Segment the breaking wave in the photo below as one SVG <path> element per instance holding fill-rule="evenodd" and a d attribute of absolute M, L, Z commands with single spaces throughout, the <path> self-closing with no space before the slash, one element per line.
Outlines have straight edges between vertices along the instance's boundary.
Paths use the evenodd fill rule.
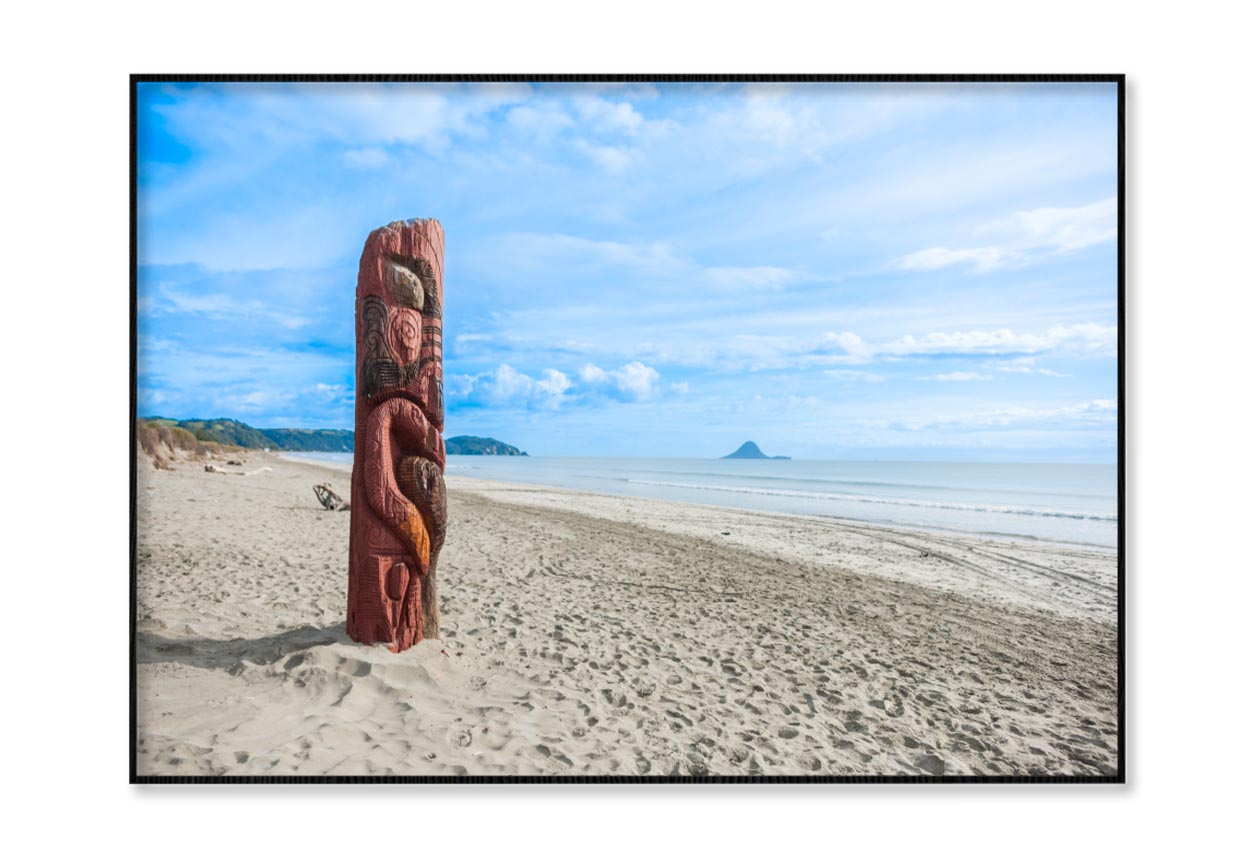
<path fill-rule="evenodd" d="M 1091 513 L 1026 507 L 1022 506 L 930 501 L 916 499 L 880 497 L 846 493 L 746 487 L 626 478 L 626 482 L 641 485 L 769 496 L 916 507 L 920 508 L 1072 519 L 1116 523 L 1118 519 L 1116 514 Z"/>

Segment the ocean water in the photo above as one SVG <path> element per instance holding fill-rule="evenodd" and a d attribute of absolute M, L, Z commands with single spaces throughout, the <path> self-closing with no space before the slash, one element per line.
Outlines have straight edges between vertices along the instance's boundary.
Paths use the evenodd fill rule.
<path fill-rule="evenodd" d="M 1112 548 L 1117 544 L 1117 470 L 1115 465 L 927 462 L 854 462 L 815 460 L 750 460 L 449 456 L 448 474 L 689 503 L 847 519 L 937 530 L 1032 538 Z M 351 453 L 289 453 L 284 455 L 352 467 Z"/>

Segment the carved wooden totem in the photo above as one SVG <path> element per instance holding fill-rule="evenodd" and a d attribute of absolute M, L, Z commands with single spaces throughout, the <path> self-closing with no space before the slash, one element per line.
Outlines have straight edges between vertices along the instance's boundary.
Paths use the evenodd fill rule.
<path fill-rule="evenodd" d="M 436 563 L 446 533 L 443 424 L 442 325 L 444 238 L 441 224 L 432 218 L 391 223 L 369 234 L 360 261 L 356 298 L 356 405 L 347 624 L 348 635 L 360 643 L 388 643 L 394 652 L 401 652 L 422 639 L 439 637 L 439 613 L 436 589 Z"/>

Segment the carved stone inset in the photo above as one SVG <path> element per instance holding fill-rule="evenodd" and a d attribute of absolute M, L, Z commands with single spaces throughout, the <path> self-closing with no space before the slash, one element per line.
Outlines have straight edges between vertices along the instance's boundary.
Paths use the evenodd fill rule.
<path fill-rule="evenodd" d="M 357 386 L 347 627 L 350 637 L 362 643 L 386 643 L 397 653 L 425 638 L 439 637 L 439 613 L 435 569 L 447 526 L 444 480 L 442 332 L 444 237 L 438 220 L 418 220 L 392 223 L 369 234 L 361 258 L 357 287 Z"/>

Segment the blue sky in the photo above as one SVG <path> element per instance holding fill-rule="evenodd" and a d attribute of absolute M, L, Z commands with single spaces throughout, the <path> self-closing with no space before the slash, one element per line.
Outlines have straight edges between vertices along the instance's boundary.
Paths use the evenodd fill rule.
<path fill-rule="evenodd" d="M 139 407 L 141 415 L 236 418 L 257 426 L 351 427 L 353 414 L 353 310 L 357 260 L 367 232 L 394 219 L 437 217 L 446 231 L 445 317 L 447 434 L 487 434 L 541 455 L 718 456 L 753 438 L 767 453 L 806 458 L 1113 462 L 1117 451 L 1117 93 L 1114 84 L 490 85 L 141 84 L 139 95 Z"/>

